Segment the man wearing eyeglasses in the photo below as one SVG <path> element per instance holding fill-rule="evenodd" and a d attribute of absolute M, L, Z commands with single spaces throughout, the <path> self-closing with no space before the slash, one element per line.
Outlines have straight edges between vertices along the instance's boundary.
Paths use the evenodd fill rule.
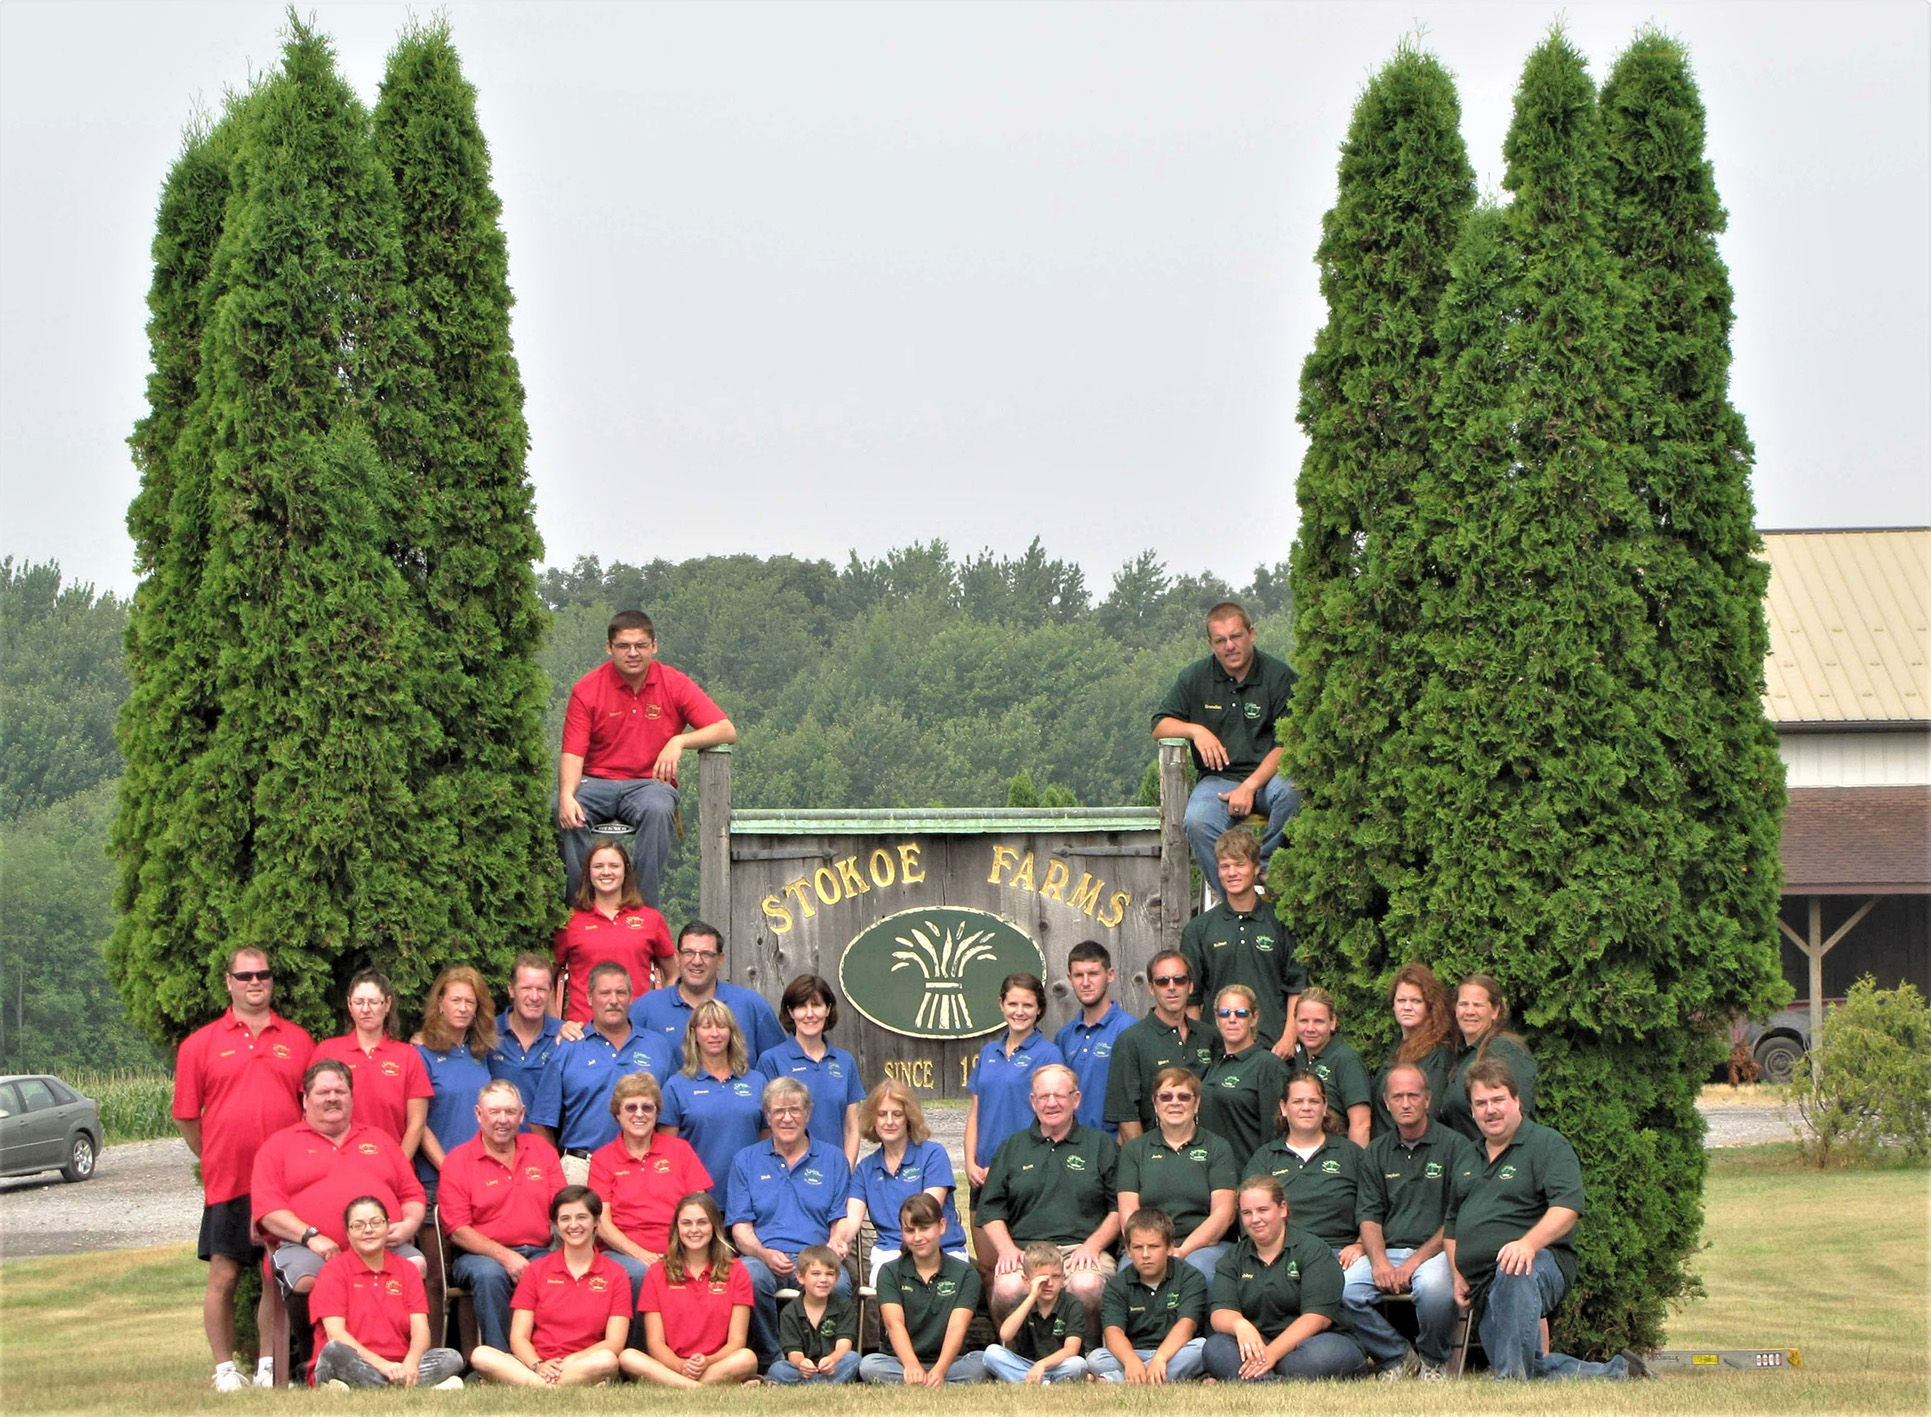
<path fill-rule="evenodd" d="M 1128 1141 L 1155 1125 L 1154 1080 L 1164 1068 L 1184 1067 L 1202 1078 L 1215 1058 L 1217 1033 L 1203 1021 L 1189 1016 L 1187 1005 L 1195 981 L 1190 963 L 1178 950 L 1158 952 L 1148 966 L 1148 980 L 1154 1000 L 1154 1010 L 1118 1036 L 1108 1074 L 1105 1120 L 1117 1124 L 1119 1141 Z"/>
<path fill-rule="evenodd" d="M 249 1190 L 255 1153 L 270 1135 L 299 1121 L 301 1081 L 315 1044 L 307 1031 L 272 1012 L 273 973 L 266 953 L 246 947 L 233 952 L 224 974 L 230 1005 L 221 1017 L 185 1038 L 178 1051 L 172 1115 L 191 1151 L 201 1162 L 204 1204 L 197 1254 L 209 1267 L 202 1319 L 216 1362 L 213 1382 L 217 1391 L 237 1391 L 250 1384 L 235 1364 L 234 1297 L 243 1265 L 259 1264 L 263 1254 L 253 1231 Z M 263 1356 L 254 1379 L 257 1386 L 272 1386 L 272 1359 Z M 267 1295 L 258 1312 L 261 1333 L 269 1332 Z"/>
<path fill-rule="evenodd" d="M 735 743 L 738 735 L 730 720 L 689 676 L 656 660 L 658 645 L 651 619 L 639 610 L 614 614 L 607 631 L 608 660 L 574 684 L 566 711 L 559 768 L 557 819 L 562 832 L 567 876 L 566 901 L 574 903 L 584 866 L 594 843 L 592 825 L 620 819 L 636 830 L 631 850 L 636 885 L 646 904 L 658 908 L 662 872 L 669 854 L 679 793 L 676 771 L 682 752 Z"/>
<path fill-rule="evenodd" d="M 715 998 L 731 1010 L 745 1038 L 748 1054 L 753 1060 L 789 1041 L 768 1002 L 756 991 L 720 979 L 724 946 L 720 930 L 701 920 L 692 920 L 679 933 L 674 959 L 680 975 L 675 983 L 646 993 L 631 1006 L 630 1019 L 637 1028 L 664 1038 L 674 1056 L 680 1054 L 692 1013 L 698 1006 Z"/>

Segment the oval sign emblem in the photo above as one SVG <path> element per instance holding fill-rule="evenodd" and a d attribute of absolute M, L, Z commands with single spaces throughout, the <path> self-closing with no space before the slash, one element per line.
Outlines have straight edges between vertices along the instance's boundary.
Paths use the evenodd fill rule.
<path fill-rule="evenodd" d="M 997 998 L 998 984 L 1008 973 L 1027 972 L 1044 977 L 1044 954 L 1033 939 L 1012 922 L 986 911 L 950 906 L 905 910 L 880 919 L 854 937 L 844 950 L 839 967 L 839 982 L 848 1002 L 872 1023 L 897 1034 L 934 1039 L 967 1038 L 992 1032 L 1004 1025 Z"/>

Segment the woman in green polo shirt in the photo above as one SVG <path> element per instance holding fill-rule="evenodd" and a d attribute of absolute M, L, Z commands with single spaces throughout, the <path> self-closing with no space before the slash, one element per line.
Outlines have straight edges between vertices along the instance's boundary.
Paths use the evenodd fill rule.
<path fill-rule="evenodd" d="M 1343 1121 L 1343 1131 L 1356 1145 L 1366 1148 L 1372 1137 L 1372 1090 L 1366 1070 L 1356 1050 L 1338 1035 L 1338 1006 L 1331 992 L 1314 986 L 1304 991 L 1297 1006 L 1295 1064 L 1321 1077 L 1330 1109 Z"/>
<path fill-rule="evenodd" d="M 1433 1109 L 1437 1119 L 1474 1141 L 1483 1140 L 1470 1106 L 1465 1077 L 1470 1067 L 1487 1056 L 1506 1063 L 1515 1078 L 1524 1120 L 1533 1120 L 1536 1063 L 1523 1040 L 1508 1029 L 1511 1014 L 1500 983 L 1490 975 L 1477 973 L 1464 978 L 1457 992 L 1455 1015 L 1465 1050 L 1452 1070 L 1443 1092 L 1437 1096 Z"/>
<path fill-rule="evenodd" d="M 1226 1139 L 1199 1124 L 1201 1085 L 1190 1070 L 1175 1066 L 1161 1070 L 1153 1081 L 1157 1128 L 1127 1141 L 1121 1148 L 1116 1181 L 1121 1224 L 1145 1206 L 1169 1214 L 1181 1239 L 1170 1257 L 1191 1264 L 1210 1282 L 1235 1218 L 1235 1189 L 1240 1177 L 1235 1152 Z"/>
<path fill-rule="evenodd" d="M 1422 1070 L 1437 1110 L 1446 1091 L 1449 1073 L 1455 1059 L 1453 1007 L 1445 988 L 1426 964 L 1411 961 L 1398 972 L 1390 988 L 1389 1004 L 1401 1031 L 1401 1039 L 1376 1074 L 1373 1083 L 1373 1135 L 1378 1136 L 1394 1127 L 1385 1103 L 1386 1077 L 1395 1065 L 1412 1065 Z"/>
<path fill-rule="evenodd" d="M 1201 1124 L 1227 1140 L 1237 1157 L 1251 1155 L 1273 1131 L 1277 1102 L 1288 1071 L 1286 1065 L 1261 1041 L 1258 1030 L 1260 1015 L 1255 991 L 1240 983 L 1221 988 L 1214 1001 L 1214 1017 L 1222 1049 L 1201 1079 Z"/>
<path fill-rule="evenodd" d="M 1211 1290 L 1211 1330 L 1204 1349 L 1205 1366 L 1211 1376 L 1224 1381 L 1310 1380 L 1348 1376 L 1363 1366 L 1363 1351 L 1350 1334 L 1340 1267 L 1320 1240 L 1290 1225 L 1289 1201 L 1279 1182 L 1269 1176 L 1249 1176 L 1240 1189 L 1237 1208 L 1244 1235 L 1220 1261 Z"/>

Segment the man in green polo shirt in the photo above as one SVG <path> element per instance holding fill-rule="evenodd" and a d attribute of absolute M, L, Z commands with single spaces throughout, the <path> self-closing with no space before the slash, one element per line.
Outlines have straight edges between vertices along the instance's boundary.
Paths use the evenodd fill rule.
<path fill-rule="evenodd" d="M 1217 1038 L 1216 1030 L 1186 1013 L 1194 975 L 1185 955 L 1171 950 L 1155 954 L 1146 971 L 1155 1006 L 1150 1013 L 1120 1034 L 1115 1043 L 1108 1079 L 1104 1119 L 1117 1125 L 1120 1142 L 1128 1141 L 1156 1125 L 1153 1081 L 1165 1067 L 1180 1066 L 1203 1078 L 1215 1058 Z"/>
<path fill-rule="evenodd" d="M 1211 654 L 1183 670 L 1154 713 L 1152 732 L 1155 738 L 1187 738 L 1198 779 L 1185 810 L 1184 823 L 1189 844 L 1206 882 L 1217 881 L 1212 845 L 1224 831 L 1257 812 L 1268 817 L 1261 845 L 1262 867 L 1281 843 L 1286 822 L 1300 804 L 1299 793 L 1278 772 L 1282 749 L 1276 741 L 1275 723 L 1287 710 L 1296 677 L 1284 662 L 1257 650 L 1251 621 L 1241 605 L 1224 600 L 1206 614 Z"/>
<path fill-rule="evenodd" d="M 1061 1249 L 1067 1286 L 1088 1317 L 1087 1349 L 1096 1342 L 1101 1293 L 1116 1267 L 1111 1251 L 1120 1229 L 1115 1207 L 1118 1145 L 1100 1129 L 1081 1126 L 1076 1119 L 1079 1096 L 1076 1074 L 1062 1063 L 1035 1068 L 1030 1089 L 1036 1124 L 1005 1139 L 993 1157 L 984 1189 L 974 1199 L 974 1216 L 995 1251 L 989 1310 L 997 1326 L 1029 1291 L 1021 1266 L 1025 1245 L 1050 1241 Z"/>
<path fill-rule="evenodd" d="M 1418 1326 L 1415 1348 L 1420 1360 L 1419 1376 L 1432 1381 L 1443 1378 L 1457 1315 L 1455 1286 L 1442 1235 L 1449 1188 L 1455 1176 L 1474 1159 L 1474 1147 L 1466 1138 L 1430 1118 L 1431 1098 L 1424 1073 L 1413 1065 L 1397 1065 L 1387 1076 L 1385 1102 L 1397 1125 L 1370 1144 L 1356 1199 L 1364 1259 L 1347 1271 L 1343 1302 L 1357 1315 L 1356 1334 L 1375 1331 L 1374 1319 L 1365 1319 L 1380 1294 L 1412 1294 Z M 1362 1284 L 1357 1272 L 1365 1263 L 1371 1283 Z"/>
<path fill-rule="evenodd" d="M 1280 1058 L 1292 1058 L 1296 1038 L 1290 1026 L 1295 999 L 1306 986 L 1306 969 L 1294 958 L 1294 939 L 1258 895 L 1261 849 L 1250 830 L 1238 826 L 1222 833 L 1212 846 L 1223 897 L 1219 903 L 1186 923 L 1179 946 L 1193 973 L 1194 985 L 1187 1012 L 1198 1018 L 1228 985 L 1241 984 L 1254 992 L 1259 1008 L 1257 1031 L 1260 1042 Z"/>
<path fill-rule="evenodd" d="M 1576 1262 L 1571 1236 L 1585 1204 L 1581 1171 L 1573 1146 L 1555 1130 L 1523 1119 L 1516 1080 L 1505 1062 L 1491 1057 L 1471 1066 L 1466 1076 L 1470 1104 L 1483 1139 L 1457 1168 L 1448 1199 L 1444 1235 L 1459 1307 L 1478 1306 L 1480 1339 L 1497 1379 L 1604 1377 L 1617 1380 L 1650 1375 L 1640 1358 L 1626 1349 L 1606 1363 L 1587 1362 L 1564 1354 L 1540 1353 L 1540 1323 L 1554 1312 L 1574 1281 Z"/>

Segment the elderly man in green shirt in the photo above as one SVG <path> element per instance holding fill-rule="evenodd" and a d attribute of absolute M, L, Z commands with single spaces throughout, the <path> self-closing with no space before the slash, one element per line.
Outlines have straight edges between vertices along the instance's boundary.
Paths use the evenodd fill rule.
<path fill-rule="evenodd" d="M 1614 1380 L 1651 1376 L 1642 1359 L 1627 1349 L 1603 1364 L 1540 1350 L 1540 1323 L 1554 1313 L 1574 1281 L 1577 1264 L 1571 1236 L 1585 1206 L 1582 1175 L 1574 1149 L 1557 1131 L 1522 1118 L 1517 1083 L 1506 1062 L 1488 1058 L 1470 1069 L 1467 1078 L 1471 1107 L 1483 1139 L 1457 1169 L 1443 1230 L 1459 1307 L 1477 1306 L 1480 1339 L 1497 1380 L 1600 1377 Z"/>

